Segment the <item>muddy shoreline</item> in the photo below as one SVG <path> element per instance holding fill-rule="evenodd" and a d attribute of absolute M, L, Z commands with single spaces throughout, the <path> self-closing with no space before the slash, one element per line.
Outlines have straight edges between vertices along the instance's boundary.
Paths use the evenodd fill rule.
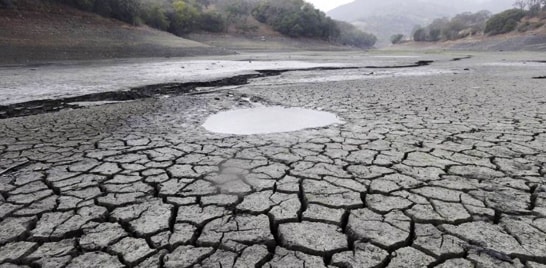
<path fill-rule="evenodd" d="M 76 109 L 85 107 L 77 104 L 79 102 L 102 102 L 107 101 L 112 102 L 129 101 L 166 95 L 178 95 L 190 93 L 199 93 L 195 91 L 196 88 L 211 87 L 236 86 L 248 84 L 250 79 L 278 76 L 287 72 L 317 71 L 338 70 L 373 69 L 393 69 L 410 68 L 427 66 L 435 62 L 431 60 L 420 60 L 413 64 L 401 65 L 372 66 L 352 67 L 320 67 L 297 69 L 271 70 L 255 70 L 253 74 L 240 75 L 212 81 L 200 82 L 174 83 L 157 84 L 138 87 L 125 91 L 113 91 L 96 93 L 66 98 L 37 100 L 6 105 L 0 105 L 0 119 L 32 115 L 58 111 L 65 109 Z M 46 67 L 49 65 L 40 65 L 40 67 Z"/>

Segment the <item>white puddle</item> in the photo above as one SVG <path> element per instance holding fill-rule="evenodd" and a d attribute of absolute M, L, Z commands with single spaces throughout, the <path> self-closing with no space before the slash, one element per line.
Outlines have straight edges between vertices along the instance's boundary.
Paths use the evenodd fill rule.
<path fill-rule="evenodd" d="M 343 123 L 336 115 L 328 112 L 318 111 L 300 108 L 286 108 L 277 106 L 271 107 L 259 107 L 255 108 L 234 110 L 223 112 L 210 116 L 203 125 L 204 128 L 211 132 L 226 134 L 246 135 L 279 133 L 296 131 L 311 128 L 316 128 Z"/>
<path fill-rule="evenodd" d="M 376 56 L 372 56 L 370 57 L 377 58 L 417 58 L 420 56 L 406 55 L 374 55 Z"/>

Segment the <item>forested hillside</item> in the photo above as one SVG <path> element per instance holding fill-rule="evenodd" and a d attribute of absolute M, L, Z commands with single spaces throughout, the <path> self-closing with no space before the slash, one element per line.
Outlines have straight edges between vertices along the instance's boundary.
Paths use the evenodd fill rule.
<path fill-rule="evenodd" d="M 234 30 L 244 34 L 251 34 L 258 30 L 257 22 L 267 25 L 282 34 L 290 37 L 319 39 L 333 43 L 361 47 L 372 47 L 376 41 L 375 36 L 363 32 L 351 25 L 333 20 L 317 9 L 302 0 L 266 0 L 262 1 L 254 0 L 41 0 L 61 3 L 81 10 L 95 13 L 107 18 L 112 18 L 135 25 L 145 25 L 181 36 L 197 32 L 203 32 L 220 33 Z M 0 0 L 0 7 L 17 9 L 17 1 L 9 0 Z"/>
<path fill-rule="evenodd" d="M 546 21 L 546 0 L 518 0 L 513 3 L 516 8 L 506 10 L 494 15 L 487 11 L 483 11 L 475 13 L 468 12 L 459 14 L 450 19 L 446 18 L 440 18 L 435 20 L 430 24 L 425 27 L 417 28 L 414 32 L 412 37 L 414 41 L 426 41 L 433 42 L 440 41 L 455 40 L 478 35 L 485 35 L 490 36 L 515 32 L 523 33 L 545 27 Z"/>

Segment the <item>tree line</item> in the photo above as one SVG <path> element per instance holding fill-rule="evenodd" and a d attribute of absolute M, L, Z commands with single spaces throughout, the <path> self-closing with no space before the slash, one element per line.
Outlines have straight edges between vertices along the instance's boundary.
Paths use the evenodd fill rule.
<path fill-rule="evenodd" d="M 417 27 L 413 32 L 413 37 L 414 41 L 429 41 L 452 40 L 458 39 L 479 33 L 485 31 L 486 23 L 490 18 L 492 14 L 488 11 L 480 11 L 475 13 L 468 12 L 459 14 L 450 19 L 444 18 L 435 19 L 432 23 L 425 27 Z"/>
<path fill-rule="evenodd" d="M 158 29 L 170 32 L 177 35 L 183 35 L 191 32 L 200 30 L 214 32 L 219 32 L 224 30 L 226 26 L 223 16 L 219 13 L 214 11 L 207 11 L 206 7 L 211 4 L 211 0 L 52 0 L 50 1 L 58 2 L 86 11 L 95 13 L 105 17 L 117 19 L 135 25 L 140 25 L 145 24 Z"/>
<path fill-rule="evenodd" d="M 494 15 L 487 11 L 482 11 L 474 13 L 470 12 L 459 14 L 450 19 L 446 18 L 435 19 L 432 23 L 425 27 L 416 27 L 412 34 L 413 41 L 429 41 L 433 42 L 438 41 L 454 40 L 478 34 L 494 35 L 506 33 L 517 30 L 522 32 L 544 26 L 542 22 L 532 23 L 527 21 L 521 22 L 524 17 L 531 17 L 540 16 L 546 19 L 546 0 L 517 0 L 514 4 L 515 8 L 507 10 Z M 393 44 L 401 41 L 400 35 L 396 35 L 391 38 Z"/>
<path fill-rule="evenodd" d="M 328 41 L 359 47 L 371 47 L 376 43 L 377 39 L 374 35 L 362 32 L 354 26 L 350 24 L 334 20 L 328 17 L 321 11 L 315 8 L 310 4 L 302 0 L 271 0 L 261 2 L 252 10 L 252 14 L 257 20 L 270 26 L 277 31 L 286 35 L 294 37 L 303 37 L 316 38 Z"/>

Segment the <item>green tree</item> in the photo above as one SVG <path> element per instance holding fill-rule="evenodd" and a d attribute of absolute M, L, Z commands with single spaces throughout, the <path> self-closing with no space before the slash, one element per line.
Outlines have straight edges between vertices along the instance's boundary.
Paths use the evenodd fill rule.
<path fill-rule="evenodd" d="M 152 27 L 163 30 L 167 30 L 170 25 L 170 21 L 168 17 L 167 18 L 167 13 L 165 9 L 160 5 L 156 3 L 148 3 L 145 7 L 142 12 L 142 17 L 146 24 Z"/>
<path fill-rule="evenodd" d="M 221 14 L 214 12 L 210 12 L 206 13 L 203 13 L 200 17 L 199 22 L 199 26 L 201 30 L 209 32 L 222 32 L 226 30 L 227 26 L 226 20 L 225 19 Z"/>
<path fill-rule="evenodd" d="M 325 40 L 336 40 L 339 36 L 339 29 L 334 21 L 312 5 L 301 0 L 265 0 L 256 6 L 252 12 L 253 16 L 259 21 L 267 24 L 277 31 L 284 34 L 294 37 L 300 37 L 317 38 Z"/>
<path fill-rule="evenodd" d="M 246 0 L 229 0 L 231 1 L 226 1 L 222 7 L 223 10 L 226 14 L 228 21 L 237 21 L 247 17 L 251 14 L 253 7 L 254 9 L 253 3 L 250 2 Z"/>
<path fill-rule="evenodd" d="M 425 41 L 426 41 L 427 38 L 426 29 L 421 27 L 421 28 L 416 29 L 413 34 L 413 40 L 418 42 Z"/>
<path fill-rule="evenodd" d="M 337 22 L 338 34 L 335 41 L 342 44 L 347 45 L 363 48 L 369 48 L 374 46 L 377 41 L 377 37 L 372 34 L 367 33 L 363 32 L 358 29 L 353 25 L 345 22 Z"/>
<path fill-rule="evenodd" d="M 183 35 L 188 33 L 196 29 L 200 14 L 200 9 L 196 6 L 195 1 L 189 0 L 177 0 L 173 2 L 173 12 L 170 18 L 171 23 L 168 31 L 178 35 Z"/>
<path fill-rule="evenodd" d="M 402 34 L 396 34 L 391 36 L 390 40 L 392 44 L 397 44 L 401 43 L 402 39 L 403 41 L 404 35 Z"/>
<path fill-rule="evenodd" d="M 512 31 L 517 27 L 517 23 L 526 15 L 526 12 L 520 9 L 510 9 L 495 15 L 487 21 L 485 29 L 485 33 L 492 35 L 500 34 L 505 33 Z"/>
<path fill-rule="evenodd" d="M 112 16 L 117 19 L 132 24 L 138 24 L 141 19 L 140 17 L 141 7 L 141 2 L 138 0 L 106 0 L 110 2 L 110 6 L 112 10 Z"/>

